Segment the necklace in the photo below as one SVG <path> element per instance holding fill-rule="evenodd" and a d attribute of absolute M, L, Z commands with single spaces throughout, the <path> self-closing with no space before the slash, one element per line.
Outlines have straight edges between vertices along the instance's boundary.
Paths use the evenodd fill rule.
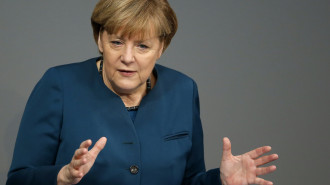
<path fill-rule="evenodd" d="M 151 82 L 150 77 L 149 77 L 146 82 L 146 87 L 147 85 L 146 89 L 147 95 L 151 89 Z M 103 58 L 101 57 L 99 72 L 100 75 L 103 80 L 103 74 L 102 76 L 103 72 Z M 130 107 L 126 107 L 127 111 L 137 111 L 139 107 L 140 106 L 134 106 Z"/>

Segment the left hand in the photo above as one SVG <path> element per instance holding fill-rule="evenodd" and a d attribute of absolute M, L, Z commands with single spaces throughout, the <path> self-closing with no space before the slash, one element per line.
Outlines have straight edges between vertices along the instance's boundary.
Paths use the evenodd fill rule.
<path fill-rule="evenodd" d="M 220 168 L 220 175 L 223 185 L 246 185 L 251 184 L 268 185 L 272 185 L 274 184 L 270 181 L 265 180 L 257 176 L 268 174 L 276 170 L 276 166 L 272 165 L 267 167 L 259 167 L 262 165 L 266 164 L 270 162 L 278 159 L 278 155 L 274 154 L 265 156 L 262 155 L 272 150 L 270 146 L 264 146 L 253 150 L 244 154 L 236 156 L 233 156 L 231 152 L 231 144 L 229 138 L 223 138 L 223 151 L 221 163 Z"/>

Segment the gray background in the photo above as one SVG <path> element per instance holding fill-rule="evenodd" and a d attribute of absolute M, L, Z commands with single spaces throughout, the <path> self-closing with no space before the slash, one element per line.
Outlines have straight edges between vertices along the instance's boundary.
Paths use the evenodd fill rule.
<path fill-rule="evenodd" d="M 205 161 L 208 169 L 218 167 L 221 155 L 221 138 L 227 136 L 232 140 L 233 154 L 239 154 L 262 145 L 271 145 L 280 158 L 276 163 L 278 171 L 265 177 L 276 184 L 287 185 L 330 184 L 329 176 L 330 172 L 330 137 L 328 133 L 330 117 L 330 87 L 329 83 L 330 75 L 330 1 L 296 0 L 272 1 L 169 0 L 179 19 L 179 30 L 170 47 L 164 54 L 159 63 L 181 71 L 194 78 L 198 82 L 201 105 L 201 113 L 205 136 Z M 0 184 L 4 184 L 11 159 L 17 132 L 26 101 L 33 87 L 49 67 L 67 63 L 78 62 L 98 55 L 93 39 L 89 20 L 96 1 L 78 0 L 63 1 L 21 0 L 0 0 L 0 81 L 1 85 L 0 98 Z"/>

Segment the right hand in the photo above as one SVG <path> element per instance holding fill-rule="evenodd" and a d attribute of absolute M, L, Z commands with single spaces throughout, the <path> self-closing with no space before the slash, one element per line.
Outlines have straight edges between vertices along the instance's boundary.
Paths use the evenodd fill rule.
<path fill-rule="evenodd" d="M 79 149 L 76 150 L 74 155 L 70 163 L 64 166 L 59 172 L 57 178 L 57 185 L 68 185 L 75 184 L 79 183 L 82 178 L 87 174 L 93 165 L 99 153 L 104 147 L 107 141 L 107 138 L 103 137 L 102 136 L 96 143 L 92 149 L 88 151 L 88 148 L 92 145 L 92 141 L 90 139 L 82 142 L 79 148 Z"/>

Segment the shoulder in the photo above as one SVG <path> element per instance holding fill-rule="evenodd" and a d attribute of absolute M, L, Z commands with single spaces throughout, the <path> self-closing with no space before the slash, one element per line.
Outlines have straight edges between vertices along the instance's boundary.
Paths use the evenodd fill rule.
<path fill-rule="evenodd" d="M 61 65 L 52 67 L 47 70 L 43 76 L 43 78 L 49 79 L 50 78 L 56 78 L 64 80 L 77 79 L 83 80 L 85 78 L 89 78 L 94 75 L 97 70 L 96 65 L 97 58 L 92 58 L 84 61 Z"/>
<path fill-rule="evenodd" d="M 61 73 L 75 73 L 73 74 L 80 73 L 84 73 L 90 71 L 92 71 L 96 69 L 96 62 L 98 58 L 97 56 L 96 58 L 92 58 L 81 62 L 78 62 L 67 64 L 56 66 L 49 69 L 50 71 L 52 70 L 56 70 L 60 72 Z"/>
<path fill-rule="evenodd" d="M 198 96 L 198 90 L 196 82 L 190 77 L 183 73 L 173 69 L 157 64 L 155 67 L 157 74 L 157 85 L 161 90 L 161 91 L 165 92 L 174 96 L 183 96 L 187 98 L 191 98 L 196 95 Z"/>
<path fill-rule="evenodd" d="M 169 83 L 175 85 L 189 85 L 196 86 L 196 84 L 194 80 L 192 78 L 185 74 L 181 72 L 164 66 L 159 64 L 156 64 L 155 68 L 157 72 L 157 75 L 160 80 L 166 82 L 164 83 Z"/>

